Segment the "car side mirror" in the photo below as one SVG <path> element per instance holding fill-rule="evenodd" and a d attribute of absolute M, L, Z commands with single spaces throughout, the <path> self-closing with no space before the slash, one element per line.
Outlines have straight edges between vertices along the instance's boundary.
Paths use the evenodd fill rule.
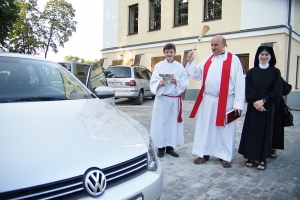
<path fill-rule="evenodd" d="M 101 99 L 110 98 L 114 97 L 115 95 L 115 89 L 111 87 L 104 86 L 100 86 L 96 88 L 95 91 L 96 96 Z"/>

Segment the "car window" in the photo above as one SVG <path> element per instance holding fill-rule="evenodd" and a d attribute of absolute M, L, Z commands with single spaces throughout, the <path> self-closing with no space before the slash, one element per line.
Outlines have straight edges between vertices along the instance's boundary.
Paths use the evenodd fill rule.
<path fill-rule="evenodd" d="M 147 69 L 148 77 L 149 75 L 149 80 L 150 80 L 152 75 L 151 71 Z"/>
<path fill-rule="evenodd" d="M 88 72 L 90 65 L 81 64 L 77 64 L 76 66 L 77 70 L 77 75 L 82 75 L 86 76 L 88 73 Z"/>
<path fill-rule="evenodd" d="M 79 99 L 92 98 L 87 89 L 71 74 L 65 69 L 58 64 L 51 62 L 40 60 L 35 60 L 23 58 L 5 57 L 0 57 L 0 78 L 2 83 L 0 86 L 0 101 L 30 98 L 30 99 L 43 98 L 47 97 L 47 99 L 53 98 L 72 99 Z"/>
<path fill-rule="evenodd" d="M 131 68 L 129 67 L 109 67 L 105 70 L 105 74 L 107 78 L 131 78 Z"/>
<path fill-rule="evenodd" d="M 86 82 L 87 77 L 88 73 L 88 72 L 90 65 L 82 64 L 76 64 L 77 73 L 76 77 L 83 83 L 85 84 Z"/>
<path fill-rule="evenodd" d="M 69 71 L 71 72 L 71 64 L 69 63 L 58 63 L 61 65 Z"/>
<path fill-rule="evenodd" d="M 43 66 L 42 68 L 45 72 L 47 74 L 47 78 L 51 86 L 52 86 L 56 88 L 63 91 L 64 89 L 62 82 L 62 78 L 60 73 L 56 70 L 55 70 L 52 68 L 47 66 Z M 38 77 L 37 78 L 38 80 Z"/>
<path fill-rule="evenodd" d="M 134 69 L 135 78 L 142 79 L 142 74 L 140 68 L 136 67 Z"/>
<path fill-rule="evenodd" d="M 150 80 L 151 77 L 150 77 L 147 69 L 142 69 L 141 72 L 142 70 L 142 75 L 143 79 Z"/>

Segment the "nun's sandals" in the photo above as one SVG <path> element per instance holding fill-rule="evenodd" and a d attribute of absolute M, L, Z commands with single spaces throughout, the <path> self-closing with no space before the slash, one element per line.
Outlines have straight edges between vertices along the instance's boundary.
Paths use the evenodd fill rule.
<path fill-rule="evenodd" d="M 277 158 L 277 153 L 275 149 L 272 149 L 271 152 L 271 156 L 269 157 L 273 158 Z"/>
<path fill-rule="evenodd" d="M 257 167 L 258 170 L 265 170 L 267 167 L 267 162 L 266 161 L 264 162 L 259 162 L 258 166 Z"/>
<path fill-rule="evenodd" d="M 248 167 L 253 167 L 255 163 L 255 160 L 248 160 L 245 162 L 245 166 Z"/>

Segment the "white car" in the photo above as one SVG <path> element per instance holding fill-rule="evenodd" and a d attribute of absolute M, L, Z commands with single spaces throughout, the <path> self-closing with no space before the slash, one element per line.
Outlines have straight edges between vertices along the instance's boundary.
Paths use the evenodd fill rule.
<path fill-rule="evenodd" d="M 10 53 L 0 52 L 0 188 L 0 199 L 105 199 L 109 200 L 128 199 L 138 199 L 151 200 L 160 198 L 162 190 L 162 169 L 154 147 L 148 132 L 140 123 L 116 108 L 98 98 L 102 88 L 97 88 L 94 94 L 73 75 L 57 63 L 37 57 Z"/>

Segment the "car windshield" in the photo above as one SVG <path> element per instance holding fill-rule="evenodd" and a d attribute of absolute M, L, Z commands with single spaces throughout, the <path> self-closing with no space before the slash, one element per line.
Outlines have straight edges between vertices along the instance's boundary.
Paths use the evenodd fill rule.
<path fill-rule="evenodd" d="M 41 101 L 68 100 L 94 98 L 89 90 L 76 78 L 60 65 L 53 62 L 32 59 L 12 57 L 4 57 L 0 56 L 0 102 Z"/>
<path fill-rule="evenodd" d="M 60 63 L 62 62 L 58 63 L 61 65 L 69 71 L 71 71 L 71 64 L 69 63 Z"/>
<path fill-rule="evenodd" d="M 130 78 L 131 76 L 131 69 L 128 67 L 109 67 L 105 70 L 105 74 L 107 78 Z"/>

